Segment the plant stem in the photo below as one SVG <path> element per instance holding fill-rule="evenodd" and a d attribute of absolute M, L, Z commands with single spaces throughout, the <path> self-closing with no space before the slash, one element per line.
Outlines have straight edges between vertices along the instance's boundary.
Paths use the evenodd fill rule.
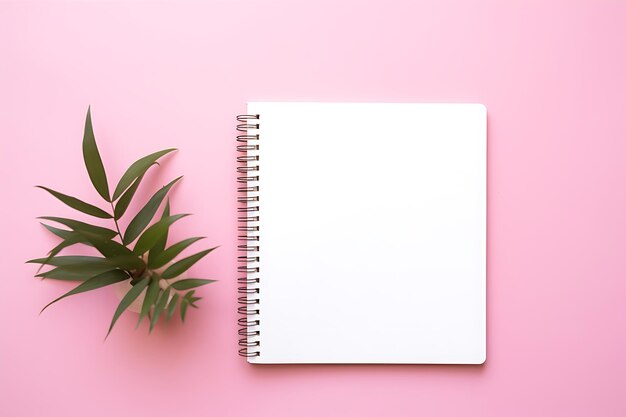
<path fill-rule="evenodd" d="M 122 244 L 125 244 L 119 226 L 117 219 L 115 217 L 115 213 L 113 219 L 116 227 L 117 232 L 120 238 Z M 113 202 L 110 202 L 111 207 L 113 211 L 114 214 L 115 212 L 115 208 L 114 207 Z"/>

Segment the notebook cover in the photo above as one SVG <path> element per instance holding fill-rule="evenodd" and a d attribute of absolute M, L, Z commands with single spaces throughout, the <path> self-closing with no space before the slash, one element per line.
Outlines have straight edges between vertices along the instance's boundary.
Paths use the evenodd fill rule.
<path fill-rule="evenodd" d="M 258 355 L 247 358 L 250 363 L 378 363 L 482 364 L 486 357 L 486 107 L 480 104 L 348 103 L 289 103 L 249 102 L 248 114 L 260 115 L 253 133 L 258 133 L 259 295 L 257 336 L 248 337 Z"/>

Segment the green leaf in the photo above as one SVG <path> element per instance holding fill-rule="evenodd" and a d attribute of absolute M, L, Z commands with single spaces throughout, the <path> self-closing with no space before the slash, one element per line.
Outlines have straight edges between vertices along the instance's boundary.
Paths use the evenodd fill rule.
<path fill-rule="evenodd" d="M 81 242 L 81 238 L 77 232 L 71 232 L 72 234 L 62 241 L 56 246 L 48 252 L 48 257 L 45 259 L 49 260 L 53 257 L 57 255 L 61 250 L 65 248 Z M 49 262 L 43 262 L 44 264 Z"/>
<path fill-rule="evenodd" d="M 166 320 L 170 320 L 174 313 L 176 308 L 177 302 L 179 298 L 179 294 L 178 293 L 174 293 L 174 294 L 168 305 L 167 310 Z"/>
<path fill-rule="evenodd" d="M 44 274 L 35 275 L 35 277 L 45 279 L 52 279 L 58 281 L 63 281 L 82 282 L 86 281 L 90 278 L 94 278 L 94 275 L 86 274 L 81 274 L 77 272 L 69 272 L 65 271 L 61 272 L 55 272 L 49 271 Z"/>
<path fill-rule="evenodd" d="M 189 301 L 187 298 L 183 297 L 181 300 L 180 307 L 180 313 L 182 322 L 186 321 L 185 320 L 187 309 L 188 309 Z"/>
<path fill-rule="evenodd" d="M 195 306 L 193 306 L 193 300 L 195 299 L 193 296 L 195 292 L 195 290 L 194 290 L 187 292 L 183 297 L 181 301 L 181 307 L 180 305 L 181 313 L 181 320 L 184 322 L 187 310 L 189 305 L 191 305 L 195 308 L 198 308 Z"/>
<path fill-rule="evenodd" d="M 148 168 L 153 164 L 161 157 L 175 150 L 175 148 L 171 148 L 153 153 L 138 160 L 131 165 L 123 175 L 119 181 L 113 194 L 112 200 L 115 201 L 131 184 L 134 180 L 144 175 Z"/>
<path fill-rule="evenodd" d="M 92 263 L 97 264 L 101 262 L 105 258 L 90 256 L 58 256 L 50 259 L 46 258 L 38 258 L 27 261 L 27 263 L 33 263 L 46 264 L 54 266 L 65 266 L 69 265 L 78 264 Z"/>
<path fill-rule="evenodd" d="M 149 227 L 144 231 L 137 241 L 133 250 L 134 253 L 138 255 L 142 255 L 153 247 L 168 230 L 171 224 L 184 217 L 188 216 L 190 214 L 180 214 L 176 215 L 173 215 L 160 220 Z"/>
<path fill-rule="evenodd" d="M 84 202 L 74 197 L 66 195 L 46 187 L 42 186 L 35 186 L 38 188 L 44 189 L 61 201 L 70 207 L 75 209 L 84 213 L 95 217 L 108 219 L 114 217 L 105 211 L 93 205 Z"/>
<path fill-rule="evenodd" d="M 129 260 L 131 258 L 140 259 L 133 256 L 132 252 L 129 249 L 115 241 L 111 240 L 105 240 L 95 236 L 90 236 L 86 234 L 87 238 L 92 245 L 103 255 L 107 257 L 127 256 Z M 136 262 L 136 267 L 141 268 L 142 266 L 140 262 Z"/>
<path fill-rule="evenodd" d="M 111 202 L 105 170 L 96 144 L 91 117 L 90 108 L 88 108 L 85 125 L 83 140 L 83 154 L 84 160 L 89 176 L 94 187 L 104 200 Z"/>
<path fill-rule="evenodd" d="M 104 239 L 100 236 L 87 232 L 75 232 L 88 241 L 103 255 L 108 258 L 124 257 L 137 269 L 143 268 L 146 264 L 140 258 L 134 255 L 132 251 L 119 243 L 113 240 Z"/>
<path fill-rule="evenodd" d="M 107 258 L 106 262 L 110 265 L 124 269 L 128 270 L 137 269 L 144 269 L 146 265 L 144 261 L 140 258 L 134 255 L 130 254 L 125 254 Z"/>
<path fill-rule="evenodd" d="M 179 275 L 187 270 L 197 262 L 217 247 L 205 250 L 198 253 L 185 258 L 173 264 L 166 269 L 162 274 L 162 278 L 167 279 L 173 278 Z"/>
<path fill-rule="evenodd" d="M 35 276 L 48 279 L 50 279 L 73 281 L 84 281 L 102 273 L 108 271 L 110 271 L 117 268 L 112 266 L 102 265 L 95 265 L 91 267 L 76 268 L 70 267 L 58 267 Z"/>
<path fill-rule="evenodd" d="M 189 302 L 190 306 L 197 309 L 199 307 L 194 303 L 196 302 L 203 299 L 201 298 L 203 297 L 191 297 L 189 300 Z"/>
<path fill-rule="evenodd" d="M 39 218 L 63 224 L 68 227 L 75 231 L 80 232 L 86 232 L 92 234 L 98 235 L 105 239 L 111 239 L 117 235 L 117 232 L 106 228 L 89 224 L 82 222 L 76 220 L 58 217 L 46 216 L 39 217 Z"/>
<path fill-rule="evenodd" d="M 39 223 L 43 226 L 49 231 L 55 235 L 65 240 L 74 234 L 75 234 L 75 232 L 58 228 L 48 225 L 44 223 Z M 83 239 L 83 241 L 79 242 L 89 246 L 93 246 L 90 243 Z"/>
<path fill-rule="evenodd" d="M 82 273 L 73 272 L 65 271 L 59 271 L 51 270 L 41 274 L 36 275 L 36 277 L 40 277 L 43 279 L 50 279 L 64 281 L 74 281 L 81 282 L 93 277 L 93 276 Z"/>
<path fill-rule="evenodd" d="M 63 239 L 67 239 L 72 233 L 72 231 L 70 230 L 66 230 L 58 228 L 48 225 L 44 223 L 39 223 L 43 226 L 49 231 L 55 235 Z"/>
<path fill-rule="evenodd" d="M 88 271 L 94 268 L 102 267 L 103 268 L 126 268 L 141 267 L 145 265 L 139 258 L 133 255 L 121 255 L 107 258 L 88 256 L 58 256 L 51 259 L 45 258 L 40 258 L 27 261 L 29 263 L 39 263 L 62 267 L 67 270 L 77 272 Z"/>
<path fill-rule="evenodd" d="M 152 316 L 149 331 L 151 332 L 157 323 L 159 318 L 163 312 L 167 303 L 169 299 L 170 292 L 170 288 L 168 288 L 163 292 L 162 292 L 160 297 L 158 301 L 155 306 Z"/>
<path fill-rule="evenodd" d="M 145 296 L 140 315 L 138 320 L 137 327 L 139 326 L 143 318 L 149 313 L 151 308 L 155 303 L 159 294 L 160 290 L 159 281 L 158 277 L 152 277 L 151 281 Z"/>
<path fill-rule="evenodd" d="M 165 250 L 159 255 L 155 257 L 151 264 L 149 259 L 149 267 L 152 269 L 156 269 L 162 267 L 172 260 L 186 248 L 197 241 L 206 238 L 204 237 L 193 237 L 181 241 L 174 244 Z"/>
<path fill-rule="evenodd" d="M 138 177 L 134 183 L 126 191 L 117 202 L 114 209 L 114 218 L 117 220 L 121 218 L 127 209 L 138 188 L 139 185 L 143 179 L 143 176 Z"/>
<path fill-rule="evenodd" d="M 108 337 L 116 322 L 121 315 L 138 297 L 141 293 L 146 287 L 150 281 L 148 278 L 144 278 L 132 287 L 121 300 L 115 312 L 111 323 L 105 338 Z"/>
<path fill-rule="evenodd" d="M 173 185 L 183 177 L 178 177 L 155 193 L 147 203 L 131 221 L 128 226 L 123 237 L 123 241 L 125 244 L 129 244 L 137 238 L 150 222 L 164 198 Z"/>
<path fill-rule="evenodd" d="M 148 256 L 148 266 L 155 262 L 156 257 L 162 253 L 165 248 L 167 242 L 169 229 L 166 229 L 164 234 L 159 238 L 150 250 Z M 170 216 L 170 201 L 168 197 L 164 209 L 162 213 L 161 220 Z"/>
<path fill-rule="evenodd" d="M 65 239 L 56 246 L 50 251 L 48 252 L 48 256 L 45 262 L 42 262 L 38 269 L 38 273 L 40 271 L 44 264 L 46 264 L 54 257 L 63 249 L 78 243 L 81 243 L 83 238 L 79 236 L 77 232 L 70 232 L 71 234 Z"/>
<path fill-rule="evenodd" d="M 141 259 L 133 255 L 119 255 L 108 258 L 82 256 L 70 256 L 56 257 L 49 260 L 42 258 L 31 261 L 38 261 L 32 263 L 44 263 L 60 267 L 67 271 L 78 272 L 88 272 L 100 269 L 103 271 L 116 268 L 129 269 L 143 268 L 145 265 Z M 43 262 L 37 262 L 41 259 Z"/>
<path fill-rule="evenodd" d="M 127 274 L 117 269 L 116 270 L 108 271 L 95 276 L 82 283 L 72 290 L 54 300 L 45 306 L 40 313 L 42 312 L 51 305 L 62 299 L 72 295 L 93 290 L 119 282 L 123 281 L 129 278 Z"/>
<path fill-rule="evenodd" d="M 105 271 L 117 268 L 118 267 L 107 262 L 101 262 L 103 263 L 98 263 L 90 264 L 92 263 L 80 264 L 74 264 L 70 265 L 60 266 L 53 270 L 66 271 L 80 273 L 93 273 L 94 276 Z M 40 275 L 45 277 L 42 273 Z"/>
<path fill-rule="evenodd" d="M 215 280 L 205 279 L 197 279 L 191 278 L 189 279 L 185 279 L 177 281 L 171 284 L 171 287 L 177 290 L 181 291 L 190 289 L 194 288 L 215 282 Z"/>

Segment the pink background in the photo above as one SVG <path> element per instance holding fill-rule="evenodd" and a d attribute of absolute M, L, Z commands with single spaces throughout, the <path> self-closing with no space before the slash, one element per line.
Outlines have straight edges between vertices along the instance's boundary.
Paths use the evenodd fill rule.
<path fill-rule="evenodd" d="M 0 175 L 2 183 L 2 294 L 0 304 L 0 414 L 4 416 L 279 416 L 352 415 L 609 416 L 626 415 L 626 299 L 626 163 L 626 1 L 300 1 L 212 1 L 202 2 L 0 2 Z M 465 101 L 485 103 L 489 111 L 488 356 L 485 366 L 251 366 L 236 355 L 234 117 L 253 99 L 355 101 Z M 33 185 L 43 184 L 98 203 L 82 164 L 80 143 L 87 104 L 91 103 L 96 135 L 112 184 L 133 159 L 172 145 L 181 150 L 148 175 L 141 196 L 179 174 L 187 175 L 173 193 L 173 210 L 197 213 L 176 225 L 174 239 L 200 234 L 210 237 L 198 247 L 223 246 L 192 269 L 197 276 L 218 278 L 221 282 L 201 289 L 201 310 L 191 310 L 187 324 L 169 323 L 148 336 L 146 326 L 135 332 L 133 314 L 125 314 L 106 343 L 102 341 L 117 302 L 111 289 L 69 298 L 38 316 L 39 308 L 70 288 L 72 284 L 32 279 L 36 267 L 23 261 L 44 254 L 55 242 L 34 220 L 38 215 L 70 215 L 70 210 Z"/>

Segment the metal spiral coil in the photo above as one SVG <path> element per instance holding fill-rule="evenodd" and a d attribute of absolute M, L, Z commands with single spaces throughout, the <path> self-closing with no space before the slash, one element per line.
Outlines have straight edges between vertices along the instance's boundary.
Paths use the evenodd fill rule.
<path fill-rule="evenodd" d="M 238 155 L 237 160 L 237 182 L 243 185 L 237 188 L 238 193 L 237 202 L 239 203 L 237 220 L 239 224 L 237 229 L 240 233 L 238 239 L 243 242 L 238 245 L 237 251 L 241 253 L 238 257 L 238 296 L 238 313 L 243 316 L 238 320 L 239 332 L 239 355 L 245 357 L 253 357 L 260 356 L 260 310 L 259 287 L 260 279 L 258 275 L 260 271 L 259 263 L 260 257 L 259 234 L 260 230 L 259 221 L 260 217 L 259 181 L 259 134 L 254 131 L 259 129 L 259 123 L 260 115 L 237 115 L 237 131 L 242 132 L 236 138 L 238 143 L 237 148 Z"/>

